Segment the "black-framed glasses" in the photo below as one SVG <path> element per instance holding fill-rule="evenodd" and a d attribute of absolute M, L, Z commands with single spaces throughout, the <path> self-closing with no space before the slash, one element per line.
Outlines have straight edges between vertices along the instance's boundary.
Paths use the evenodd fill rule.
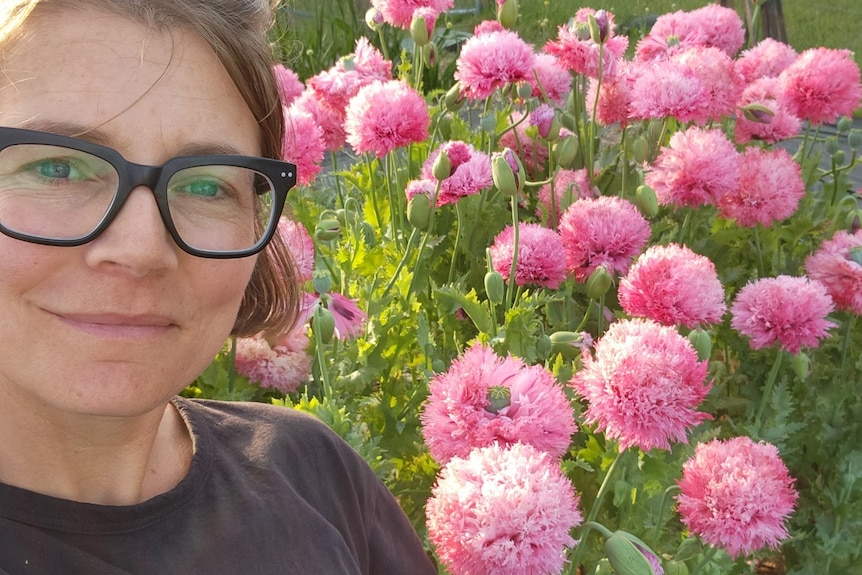
<path fill-rule="evenodd" d="M 166 229 L 181 249 L 195 256 L 211 258 L 234 258 L 252 255 L 263 249 L 275 233 L 287 194 L 296 182 L 296 165 L 278 160 L 240 155 L 205 155 L 172 158 L 159 167 L 131 163 L 115 150 L 76 138 L 19 128 L 0 127 L 0 232 L 8 236 L 33 243 L 55 246 L 77 246 L 92 241 L 110 225 L 134 189 L 143 185 L 152 191 Z"/>

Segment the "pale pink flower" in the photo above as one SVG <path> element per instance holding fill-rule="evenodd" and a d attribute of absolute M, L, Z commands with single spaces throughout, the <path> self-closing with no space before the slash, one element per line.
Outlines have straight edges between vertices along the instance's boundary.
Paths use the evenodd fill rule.
<path fill-rule="evenodd" d="M 631 99 L 629 107 L 632 119 L 662 119 L 666 117 L 673 117 L 684 123 L 692 121 L 704 121 L 709 115 L 710 91 L 692 67 L 685 63 L 673 60 L 655 60 L 641 63 L 637 68 L 631 84 Z"/>
<path fill-rule="evenodd" d="M 590 79 L 585 101 L 590 118 L 603 125 L 609 125 L 619 123 L 624 126 L 628 124 L 628 120 L 632 114 L 631 109 L 633 79 L 635 75 L 632 71 L 637 66 L 621 59 L 615 73 L 605 75 L 600 85 L 596 79 Z"/>
<path fill-rule="evenodd" d="M 699 46 L 678 52 L 671 56 L 671 60 L 681 63 L 690 67 L 704 86 L 707 99 L 702 105 L 703 110 L 700 117 L 694 119 L 702 123 L 710 119 L 715 120 L 734 113 L 737 102 L 742 92 L 743 86 L 742 80 L 735 68 L 733 60 L 724 52 L 718 48 L 711 46 Z"/>
<path fill-rule="evenodd" d="M 306 325 L 301 325 L 272 346 L 262 337 L 240 338 L 236 339 L 236 351 L 235 370 L 240 374 L 264 387 L 286 393 L 294 392 L 302 382 L 306 381 L 311 372 L 312 358 L 306 351 L 309 339 Z"/>
<path fill-rule="evenodd" d="M 452 8 L 454 4 L 454 0 L 371 0 L 371 5 L 377 9 L 383 16 L 385 22 L 395 27 L 403 29 L 409 29 L 415 10 L 422 8 L 429 8 L 438 14 Z"/>
<path fill-rule="evenodd" d="M 829 240 L 822 243 L 818 250 L 809 256 L 805 262 L 806 273 L 809 278 L 821 282 L 826 288 L 838 309 L 845 310 L 857 315 L 862 315 L 862 229 L 852 234 L 842 230 L 838 232 Z"/>
<path fill-rule="evenodd" d="M 342 111 L 362 87 L 377 81 L 385 82 L 391 79 L 391 62 L 385 60 L 381 53 L 364 37 L 360 37 L 352 54 L 340 58 L 336 64 L 329 69 L 319 73 L 308 80 L 308 86 L 314 93 L 319 101 L 337 111 Z"/>
<path fill-rule="evenodd" d="M 734 133 L 735 142 L 742 144 L 747 143 L 752 140 L 757 140 L 772 143 L 787 139 L 799 134 L 801 127 L 801 120 L 791 113 L 783 103 L 783 91 L 780 80 L 775 77 L 762 77 L 751 82 L 743 91 L 738 103 Z M 750 112 L 755 118 L 750 120 L 746 115 L 744 108 L 751 105 L 762 106 L 768 109 L 771 113 L 760 111 Z"/>
<path fill-rule="evenodd" d="M 713 4 L 688 12 L 679 11 L 659 15 L 649 33 L 637 46 L 636 57 L 640 60 L 662 59 L 671 55 L 678 50 L 684 50 L 695 46 L 716 47 L 731 57 L 735 56 L 743 44 L 745 36 L 744 24 L 734 9 Z"/>
<path fill-rule="evenodd" d="M 294 71 L 281 64 L 275 64 L 272 69 L 277 82 L 279 93 L 283 106 L 288 106 L 297 98 L 301 95 L 305 88 L 298 76 Z"/>
<path fill-rule="evenodd" d="M 277 232 L 290 254 L 296 267 L 297 280 L 301 283 L 312 280 L 313 275 L 315 254 L 313 241 L 304 226 L 286 216 L 282 216 L 279 221 Z"/>
<path fill-rule="evenodd" d="M 548 101 L 559 106 L 563 105 L 572 87 L 572 79 L 571 75 L 555 56 L 545 53 L 538 53 L 534 55 L 533 69 L 536 75 L 530 74 L 526 80 L 532 88 L 532 96 L 544 101 L 546 96 Z"/>
<path fill-rule="evenodd" d="M 804 277 L 779 276 L 759 279 L 749 283 L 738 292 L 731 306 L 731 327 L 750 338 L 750 347 L 755 350 L 776 344 L 793 355 L 803 348 L 817 348 L 821 339 L 829 336 L 828 331 L 836 325 L 826 318 L 834 310 L 834 304 L 824 285 Z"/>
<path fill-rule="evenodd" d="M 767 37 L 751 48 L 742 52 L 735 62 L 735 67 L 745 83 L 751 83 L 758 79 L 766 77 L 778 77 L 781 72 L 792 64 L 797 59 L 797 52 L 790 46 L 771 38 Z"/>
<path fill-rule="evenodd" d="M 695 253 L 685 246 L 672 244 L 665 246 L 651 246 L 640 256 L 620 283 L 618 294 L 620 305 L 629 315 L 651 319 L 661 324 L 671 326 L 680 324 L 690 328 L 719 322 L 725 312 L 724 291 L 716 272 L 714 264 L 706 257 Z"/>
<path fill-rule="evenodd" d="M 444 463 L 454 457 L 465 457 L 475 448 L 496 444 L 509 445 L 519 442 L 529 444 L 558 458 L 567 451 L 572 435 L 576 429 L 572 410 L 563 390 L 550 372 L 540 365 L 526 366 L 518 357 L 498 357 L 490 346 L 476 344 L 466 350 L 460 358 L 455 360 L 446 372 L 436 375 L 429 384 L 430 396 L 420 416 L 425 440 L 431 454 L 437 462 Z M 496 393 L 504 398 L 499 406 L 491 402 Z"/>
<path fill-rule="evenodd" d="M 345 127 L 348 141 L 358 154 L 371 153 L 380 158 L 397 148 L 427 139 L 430 116 L 424 99 L 417 91 L 402 81 L 393 80 L 386 82 L 375 82 L 363 87 L 350 102 L 346 111 Z"/>
<path fill-rule="evenodd" d="M 578 508 L 579 496 L 555 459 L 529 445 L 516 444 L 508 447 L 492 445 L 474 450 L 465 458 L 452 459 L 441 471 L 426 508 L 428 535 L 447 571 L 453 575 L 543 575 L 560 573 L 565 563 L 565 548 L 576 544 L 568 532 L 581 524 L 582 516 Z"/>
<path fill-rule="evenodd" d="M 475 36 L 495 32 L 501 32 L 507 30 L 496 20 L 484 20 L 476 25 L 473 32 Z"/>
<path fill-rule="evenodd" d="M 614 15 L 606 12 L 608 19 L 608 36 L 602 44 L 598 44 L 590 38 L 588 26 L 588 16 L 595 15 L 596 11 L 590 8 L 582 8 L 577 11 L 571 26 L 565 25 L 559 27 L 557 40 L 547 42 L 543 48 L 545 52 L 554 55 L 564 67 L 574 72 L 592 78 L 599 78 L 600 54 L 601 58 L 602 78 L 607 74 L 613 75 L 618 61 L 623 59 L 628 46 L 628 37 L 614 35 Z"/>
<path fill-rule="evenodd" d="M 823 47 L 806 50 L 799 55 L 796 60 L 779 75 L 784 93 L 784 103 L 793 114 L 800 118 L 807 119 L 814 124 L 833 123 L 841 116 L 851 116 L 860 105 L 862 98 L 862 85 L 860 85 L 860 70 L 849 50 L 828 49 Z"/>
<path fill-rule="evenodd" d="M 784 523 L 794 510 L 798 496 L 789 473 L 775 446 L 764 442 L 755 443 L 751 438 L 744 436 L 723 440 L 716 439 L 696 445 L 694 454 L 683 466 L 683 475 L 678 483 L 682 493 L 676 496 L 680 518 L 689 530 L 710 545 L 723 549 L 734 558 L 757 551 L 765 547 L 774 548 L 789 535 Z"/>
<path fill-rule="evenodd" d="M 433 166 L 439 154 L 445 152 L 450 161 L 450 176 L 440 182 L 440 190 L 437 199 L 437 206 L 457 203 L 463 197 L 477 194 L 482 190 L 490 187 L 493 183 L 491 168 L 491 159 L 486 153 L 476 150 L 470 143 L 454 140 L 443 144 L 429 155 L 422 167 L 422 179 L 433 180 Z"/>
<path fill-rule="evenodd" d="M 337 151 L 343 146 L 346 140 L 346 134 L 344 128 L 344 109 L 335 109 L 320 101 L 313 91 L 306 89 L 290 106 L 290 110 L 298 110 L 310 114 L 321 129 L 327 151 Z"/>
<path fill-rule="evenodd" d="M 737 190 L 741 157 L 734 146 L 721 129 L 704 129 L 694 126 L 671 135 L 668 147 L 662 147 L 654 164 L 645 175 L 645 182 L 654 189 L 660 204 L 667 205 L 695 207 L 703 205 L 716 205 L 727 194 Z"/>
<path fill-rule="evenodd" d="M 598 188 L 589 184 L 586 168 L 577 170 L 561 169 L 554 174 L 553 189 L 553 197 L 551 191 L 552 183 L 542 185 L 537 192 L 538 205 L 536 214 L 545 226 L 551 228 L 557 228 L 560 217 L 574 201 L 580 198 L 596 197 L 600 195 Z"/>
<path fill-rule="evenodd" d="M 735 9 L 712 3 L 700 8 L 695 9 L 689 12 L 689 17 L 702 35 L 704 45 L 718 48 L 731 57 L 735 57 L 745 42 L 745 30 L 743 22 Z"/>
<path fill-rule="evenodd" d="M 435 180 L 422 178 L 409 181 L 406 186 L 405 191 L 406 198 L 409 200 L 417 194 L 425 194 L 429 196 L 429 198 L 433 198 L 437 184 Z"/>
<path fill-rule="evenodd" d="M 282 155 L 285 160 L 297 165 L 297 182 L 303 185 L 308 185 L 313 182 L 316 176 L 321 171 L 321 164 L 325 156 L 326 146 L 321 128 L 310 114 L 294 107 L 283 108 L 285 119 L 285 138 L 283 144 Z"/>
<path fill-rule="evenodd" d="M 768 227 L 773 223 L 790 217 L 796 210 L 805 190 L 800 167 L 784 149 L 765 150 L 758 147 L 749 147 L 744 152 L 739 169 L 739 184 L 737 189 L 726 194 L 719 200 L 719 210 L 722 217 L 734 219 L 739 225 L 750 227 L 760 224 Z"/>
<path fill-rule="evenodd" d="M 529 126 L 528 121 L 520 121 L 523 115 L 512 117 L 512 123 L 517 125 L 514 129 L 508 131 L 500 137 L 498 143 L 501 148 L 509 148 L 518 156 L 530 178 L 537 179 L 544 174 L 549 156 L 547 144 L 539 139 L 531 137 L 528 130 Z"/>
<path fill-rule="evenodd" d="M 532 76 L 534 54 L 530 45 L 525 42 L 514 31 L 504 30 L 497 32 L 491 32 L 471 37 L 464 43 L 456 63 L 455 79 L 461 83 L 462 94 L 469 99 L 483 99 L 511 83 L 526 81 Z"/>
<path fill-rule="evenodd" d="M 612 324 L 594 347 L 594 357 L 585 353 L 583 357 L 584 367 L 573 376 L 571 384 L 589 404 L 584 414 L 586 423 L 597 424 L 597 430 L 618 441 L 621 451 L 633 445 L 645 451 L 655 448 L 671 450 L 671 440 L 686 443 L 688 430 L 711 416 L 696 409 L 710 391 L 711 383 L 707 382 L 707 361 L 698 361 L 697 353 L 688 340 L 672 328 L 645 319 L 625 319 Z"/>
<path fill-rule="evenodd" d="M 610 196 L 579 199 L 569 206 L 560 221 L 559 230 L 563 243 L 563 250 L 568 268 L 579 281 L 583 281 L 599 266 L 604 266 L 610 271 L 625 275 L 633 257 L 639 254 L 646 244 L 651 232 L 649 224 L 633 204 L 621 198 Z"/>
<path fill-rule="evenodd" d="M 556 290 L 566 277 L 565 261 L 560 256 L 562 249 L 562 240 L 556 232 L 538 224 L 530 223 L 521 223 L 519 227 L 518 249 L 515 278 L 515 282 L 517 286 L 532 285 Z M 496 236 L 490 250 L 493 268 L 508 282 L 514 251 L 514 228 L 510 224 Z"/>

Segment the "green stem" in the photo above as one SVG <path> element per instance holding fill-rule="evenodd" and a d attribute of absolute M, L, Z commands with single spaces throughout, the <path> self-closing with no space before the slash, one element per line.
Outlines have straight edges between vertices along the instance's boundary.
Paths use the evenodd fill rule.
<path fill-rule="evenodd" d="M 498 333 L 497 328 L 497 322 L 496 305 L 491 297 L 488 297 L 488 301 L 491 319 L 491 334 L 492 338 L 496 338 Z M 491 257 L 490 248 L 486 248 L 486 260 L 487 270 L 490 272 L 494 270 Z"/>
<path fill-rule="evenodd" d="M 760 231 L 760 224 L 756 223 L 753 229 L 754 238 L 756 250 L 758 261 L 759 277 L 765 277 L 765 266 L 763 256 L 763 252 L 761 243 L 759 229 Z"/>
<path fill-rule="evenodd" d="M 463 225 L 463 215 L 461 206 L 461 202 L 456 202 L 455 204 L 456 218 L 457 216 L 456 234 L 454 243 L 452 256 L 450 262 L 450 267 L 448 277 L 448 283 L 452 283 L 454 280 L 455 267 L 458 254 L 459 242 Z"/>
<path fill-rule="evenodd" d="M 597 337 L 601 337 L 604 330 L 604 320 L 605 298 L 605 294 L 602 294 L 599 299 L 597 306 L 598 311 L 597 324 Z"/>
<path fill-rule="evenodd" d="M 518 198 L 513 196 L 511 201 L 512 205 L 513 244 L 512 259 L 509 274 L 506 297 L 506 303 L 507 309 L 514 304 L 513 296 L 515 289 L 517 265 L 519 249 L 519 232 L 518 209 Z"/>
<path fill-rule="evenodd" d="M 370 196 L 373 210 L 377 222 L 378 228 L 382 232 L 381 222 L 382 221 L 377 201 L 376 192 L 375 194 L 376 186 L 374 180 L 374 170 L 373 163 L 369 154 L 365 154 L 365 158 L 370 182 Z"/>
<path fill-rule="evenodd" d="M 697 575 L 701 570 L 705 566 L 712 560 L 717 551 L 717 547 L 710 547 L 704 554 L 703 558 L 691 572 L 690 575 Z"/>
<path fill-rule="evenodd" d="M 324 343 L 319 329 L 317 325 L 313 325 L 313 330 L 316 344 L 315 348 L 315 352 L 320 370 L 323 390 L 323 397 L 332 399 L 332 392 L 331 383 L 329 378 L 329 374 L 324 355 Z"/>
<path fill-rule="evenodd" d="M 344 197 L 342 188 L 341 183 L 341 179 L 338 175 L 338 153 L 335 151 L 331 151 L 330 154 L 333 168 L 333 172 L 336 185 L 337 199 L 337 204 L 339 208 L 344 208 Z"/>
<path fill-rule="evenodd" d="M 394 285 L 400 273 L 412 252 L 412 250 L 415 240 L 418 236 L 419 230 L 415 227 L 412 231 L 402 257 L 393 274 L 383 291 L 380 298 L 385 298 L 388 294 L 390 290 Z"/>
<path fill-rule="evenodd" d="M 653 549 L 656 549 L 659 541 L 663 526 L 662 523 L 664 514 L 667 506 L 667 502 L 671 494 L 680 490 L 678 485 L 674 484 L 665 489 L 661 498 L 658 513 L 656 517 L 656 529 L 651 539 L 650 544 Z"/>
<path fill-rule="evenodd" d="M 848 320 L 846 322 L 846 328 L 842 344 L 841 373 L 844 373 L 846 366 L 853 328 L 856 316 L 851 313 Z"/>
<path fill-rule="evenodd" d="M 783 355 L 783 351 L 779 349 L 767 379 L 762 396 L 755 421 L 755 427 L 759 433 L 761 420 L 766 404 L 768 403 L 781 363 Z"/>
<path fill-rule="evenodd" d="M 577 573 L 579 563 L 586 547 L 585 543 L 587 536 L 592 528 L 603 500 L 609 489 L 611 484 L 611 479 L 626 451 L 625 450 L 618 453 L 609 467 L 605 476 L 601 484 L 586 521 L 583 523 L 580 538 L 571 557 L 572 574 Z"/>

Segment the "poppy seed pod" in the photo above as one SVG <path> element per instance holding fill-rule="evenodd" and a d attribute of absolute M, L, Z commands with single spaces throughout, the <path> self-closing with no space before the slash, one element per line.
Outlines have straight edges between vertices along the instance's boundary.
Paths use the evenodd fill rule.
<path fill-rule="evenodd" d="M 708 360 L 711 355 L 712 343 L 709 334 L 703 330 L 698 329 L 691 331 L 688 335 L 688 339 L 696 351 L 700 361 Z"/>

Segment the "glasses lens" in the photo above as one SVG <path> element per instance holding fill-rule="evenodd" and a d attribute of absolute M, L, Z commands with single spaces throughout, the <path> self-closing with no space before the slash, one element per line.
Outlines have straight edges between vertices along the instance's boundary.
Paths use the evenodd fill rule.
<path fill-rule="evenodd" d="M 110 163 L 96 156 L 77 150 L 51 145 L 21 144 L 10 146 L 0 151 L 0 224 L 14 232 L 47 239 L 71 240 L 83 237 L 94 231 L 107 212 L 118 189 L 118 174 Z"/>
<path fill-rule="evenodd" d="M 213 252 L 228 252 L 245 250 L 256 246 L 272 223 L 272 211 L 273 185 L 265 175 L 249 168 L 223 165 L 209 165 L 184 169 L 175 173 L 168 182 L 168 203 L 172 221 L 181 239 L 192 248 Z"/>

